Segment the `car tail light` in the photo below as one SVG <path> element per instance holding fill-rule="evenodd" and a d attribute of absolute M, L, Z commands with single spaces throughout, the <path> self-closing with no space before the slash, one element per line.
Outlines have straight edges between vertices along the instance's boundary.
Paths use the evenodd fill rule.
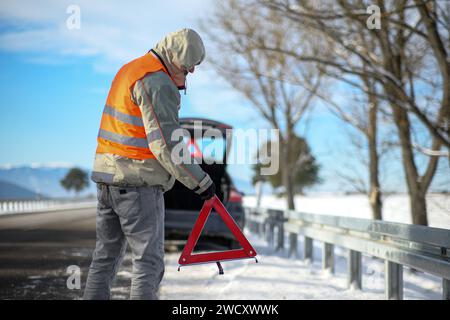
<path fill-rule="evenodd" d="M 242 195 L 238 192 L 234 190 L 231 190 L 230 193 L 229 202 L 235 202 L 242 203 Z"/>

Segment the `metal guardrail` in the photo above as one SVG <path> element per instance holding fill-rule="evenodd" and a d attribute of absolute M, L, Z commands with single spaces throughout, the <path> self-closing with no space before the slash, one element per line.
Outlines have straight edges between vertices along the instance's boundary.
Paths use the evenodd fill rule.
<path fill-rule="evenodd" d="M 322 268 L 334 273 L 334 245 L 348 249 L 348 288 L 362 289 L 362 253 L 385 260 L 385 299 L 403 299 L 403 266 L 407 266 L 442 278 L 443 299 L 450 300 L 450 230 L 414 225 L 372 220 L 304 213 L 288 210 L 279 210 L 256 208 L 246 208 L 246 217 L 247 225 L 251 231 L 258 233 L 278 250 L 285 249 L 285 235 L 288 235 L 288 250 L 289 256 L 298 256 L 298 236 L 303 236 L 303 259 L 307 261 L 313 261 L 313 240 L 322 242 Z"/>
<path fill-rule="evenodd" d="M 5 201 L 0 201 L 0 216 L 2 215 L 18 213 L 27 213 L 47 211 L 68 209 L 85 208 L 91 207 L 96 205 L 96 200 L 82 200 L 84 201 L 69 199 L 71 200 L 27 200 Z"/>

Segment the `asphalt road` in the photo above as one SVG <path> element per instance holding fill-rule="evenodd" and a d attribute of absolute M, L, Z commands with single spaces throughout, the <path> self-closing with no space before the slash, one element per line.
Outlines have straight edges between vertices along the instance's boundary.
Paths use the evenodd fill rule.
<path fill-rule="evenodd" d="M 66 285 L 67 277 L 67 266 L 76 265 L 81 268 L 81 283 L 84 284 L 95 243 L 95 208 L 39 213 L 20 214 L 5 216 L 0 216 L 0 299 L 77 299 L 81 297 L 82 290 L 69 290 Z"/>
<path fill-rule="evenodd" d="M 81 299 L 93 251 L 95 247 L 95 208 L 38 213 L 20 214 L 0 216 L 0 299 Z M 129 249 L 120 268 L 111 292 L 112 299 L 128 299 L 129 295 L 130 277 L 132 266 L 131 255 Z M 72 265 L 79 266 L 81 271 L 81 289 L 68 289 L 66 283 L 69 276 L 66 269 Z M 166 259 L 173 259 L 178 258 L 181 247 L 185 241 L 166 241 Z M 200 250 L 220 250 L 227 249 L 220 244 L 213 243 L 201 237 L 196 248 Z"/>

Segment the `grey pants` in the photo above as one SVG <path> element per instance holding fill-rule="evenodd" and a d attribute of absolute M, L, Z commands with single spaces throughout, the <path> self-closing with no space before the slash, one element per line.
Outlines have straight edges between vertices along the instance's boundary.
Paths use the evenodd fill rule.
<path fill-rule="evenodd" d="M 132 254 L 132 275 L 130 299 L 157 299 L 157 292 L 164 273 L 164 209 L 163 190 L 160 186 L 144 187 L 120 187 L 97 184 L 98 202 L 96 224 L 96 245 L 89 271 L 83 299 L 109 299 L 111 286 L 128 244 Z"/>

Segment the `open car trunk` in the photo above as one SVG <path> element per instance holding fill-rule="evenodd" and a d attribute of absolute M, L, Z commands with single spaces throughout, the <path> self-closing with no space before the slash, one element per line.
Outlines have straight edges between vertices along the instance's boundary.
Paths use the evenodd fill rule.
<path fill-rule="evenodd" d="M 208 173 L 215 184 L 216 188 L 216 194 L 225 205 L 229 196 L 231 186 L 231 182 L 226 171 L 226 158 L 227 150 L 230 146 L 226 142 L 226 129 L 231 129 L 231 127 L 222 123 L 210 120 L 195 118 L 182 118 L 180 121 L 180 126 L 188 131 L 191 137 L 194 137 L 194 128 L 198 128 L 201 121 L 202 135 L 208 129 L 218 129 L 222 134 L 223 140 L 221 143 L 223 147 L 223 154 L 219 155 L 215 155 L 215 158 L 221 157 L 223 163 L 217 163 L 207 164 L 203 162 L 200 165 L 203 170 Z M 200 198 L 197 194 L 187 188 L 180 182 L 176 180 L 174 187 L 164 194 L 166 210 L 186 210 L 199 212 L 204 202 Z M 198 145 L 203 145 L 192 138 L 188 143 L 194 148 L 198 148 Z M 202 151 L 198 149 L 191 153 L 196 156 L 202 156 Z M 220 143 L 214 141 L 210 143 Z"/>
<path fill-rule="evenodd" d="M 165 193 L 164 197 L 165 199 L 165 209 L 184 210 L 194 210 L 199 212 L 204 202 L 197 194 L 187 188 L 181 182 L 176 181 L 173 188 Z M 216 186 L 216 194 L 222 202 L 226 202 L 226 192 L 229 188 L 229 182 L 228 184 L 224 181 L 225 171 L 225 166 L 217 164 L 208 165 L 204 164 L 201 164 L 202 169 L 209 174 Z"/>

